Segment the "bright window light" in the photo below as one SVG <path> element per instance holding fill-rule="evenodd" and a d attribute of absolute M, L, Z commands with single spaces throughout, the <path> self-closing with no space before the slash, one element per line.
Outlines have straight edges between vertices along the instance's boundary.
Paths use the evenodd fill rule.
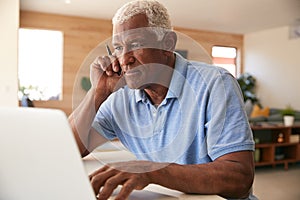
<path fill-rule="evenodd" d="M 213 46 L 212 49 L 212 56 L 215 57 L 233 58 L 236 58 L 237 53 L 236 52 L 236 48 L 228 47 L 217 46 Z"/>
<path fill-rule="evenodd" d="M 237 70 L 236 67 L 236 62 L 237 52 L 236 48 L 232 47 L 217 46 L 213 46 L 212 49 L 212 56 L 213 64 L 224 68 L 229 71 L 232 75 L 236 77 Z"/>
<path fill-rule="evenodd" d="M 58 100 L 62 98 L 63 52 L 63 33 L 59 31 L 27 29 L 21 28 L 19 31 L 19 50 L 18 54 L 19 58 L 18 74 L 19 78 L 19 98 L 21 99 L 23 95 L 27 95 L 32 100 Z"/>

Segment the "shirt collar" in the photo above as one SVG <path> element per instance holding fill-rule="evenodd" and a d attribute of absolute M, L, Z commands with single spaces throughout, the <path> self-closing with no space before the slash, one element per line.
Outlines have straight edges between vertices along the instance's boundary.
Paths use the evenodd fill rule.
<path fill-rule="evenodd" d="M 146 97 L 144 92 L 142 91 L 144 90 L 136 89 L 138 90 L 134 90 L 136 101 L 136 103 L 140 101 L 146 102 L 144 101 L 146 101 Z"/>
<path fill-rule="evenodd" d="M 186 80 L 186 74 L 188 61 L 185 59 L 179 54 L 175 52 L 176 58 L 175 65 L 172 77 L 167 95 L 166 94 L 166 99 L 171 98 L 178 98 L 181 94 L 184 83 Z M 134 92 L 135 94 L 136 102 L 142 101 L 145 102 L 147 101 L 147 98 L 143 90 L 135 90 Z"/>
<path fill-rule="evenodd" d="M 186 76 L 188 61 L 185 59 L 179 54 L 175 52 L 176 56 L 176 60 L 174 70 L 170 84 L 168 92 L 166 96 L 166 98 L 178 98 L 181 94 L 184 84 L 186 80 Z"/>

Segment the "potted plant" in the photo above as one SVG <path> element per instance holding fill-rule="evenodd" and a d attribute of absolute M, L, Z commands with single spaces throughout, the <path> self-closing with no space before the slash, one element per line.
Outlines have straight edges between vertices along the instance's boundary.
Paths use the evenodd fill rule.
<path fill-rule="evenodd" d="M 281 113 L 283 117 L 284 125 L 287 126 L 292 126 L 294 122 L 295 115 L 295 111 L 291 105 L 287 105 L 289 106 L 285 106 L 287 107 L 281 111 Z"/>
<path fill-rule="evenodd" d="M 244 102 L 247 102 L 245 101 L 250 100 L 252 104 L 257 104 L 260 106 L 261 106 L 259 100 L 254 91 L 256 86 L 256 80 L 252 75 L 248 73 L 245 73 L 238 77 L 237 80 L 239 84 L 244 98 Z"/>

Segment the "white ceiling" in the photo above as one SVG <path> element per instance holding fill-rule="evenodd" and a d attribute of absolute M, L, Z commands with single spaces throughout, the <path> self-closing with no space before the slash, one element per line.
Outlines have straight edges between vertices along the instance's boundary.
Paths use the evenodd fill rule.
<path fill-rule="evenodd" d="M 169 11 L 173 24 L 173 26 L 196 29 L 243 34 L 278 27 L 290 25 L 300 18 L 300 0 L 158 0 L 166 6 Z M 21 10 L 27 10 L 51 13 L 87 17 L 106 19 L 111 19 L 116 10 L 126 2 L 131 0 L 70 0 L 70 4 L 64 3 L 68 0 L 20 0 Z"/>

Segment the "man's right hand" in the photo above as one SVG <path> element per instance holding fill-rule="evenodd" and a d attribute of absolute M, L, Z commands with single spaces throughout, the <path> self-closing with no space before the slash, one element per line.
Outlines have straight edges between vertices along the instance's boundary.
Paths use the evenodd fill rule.
<path fill-rule="evenodd" d="M 118 60 L 112 56 L 103 56 L 101 57 L 97 57 L 91 65 L 90 68 L 90 78 L 92 86 L 90 90 L 87 94 L 84 99 L 76 109 L 72 113 L 69 117 L 69 122 L 71 126 L 77 143 L 82 156 L 85 156 L 95 148 L 101 144 L 105 143 L 107 141 L 104 137 L 97 133 L 95 129 L 91 127 L 96 114 L 100 106 L 106 99 L 111 93 L 124 86 L 124 82 L 122 76 L 119 76 L 117 72 L 119 71 L 120 67 Z"/>
<path fill-rule="evenodd" d="M 91 65 L 90 70 L 90 76 L 92 87 L 95 91 L 96 95 L 95 99 L 97 103 L 96 108 L 98 108 L 103 101 L 113 92 L 124 86 L 125 84 L 124 80 L 122 79 L 122 75 L 119 76 L 118 73 L 119 72 L 121 68 L 119 62 L 116 57 L 112 56 L 98 56 Z"/>

